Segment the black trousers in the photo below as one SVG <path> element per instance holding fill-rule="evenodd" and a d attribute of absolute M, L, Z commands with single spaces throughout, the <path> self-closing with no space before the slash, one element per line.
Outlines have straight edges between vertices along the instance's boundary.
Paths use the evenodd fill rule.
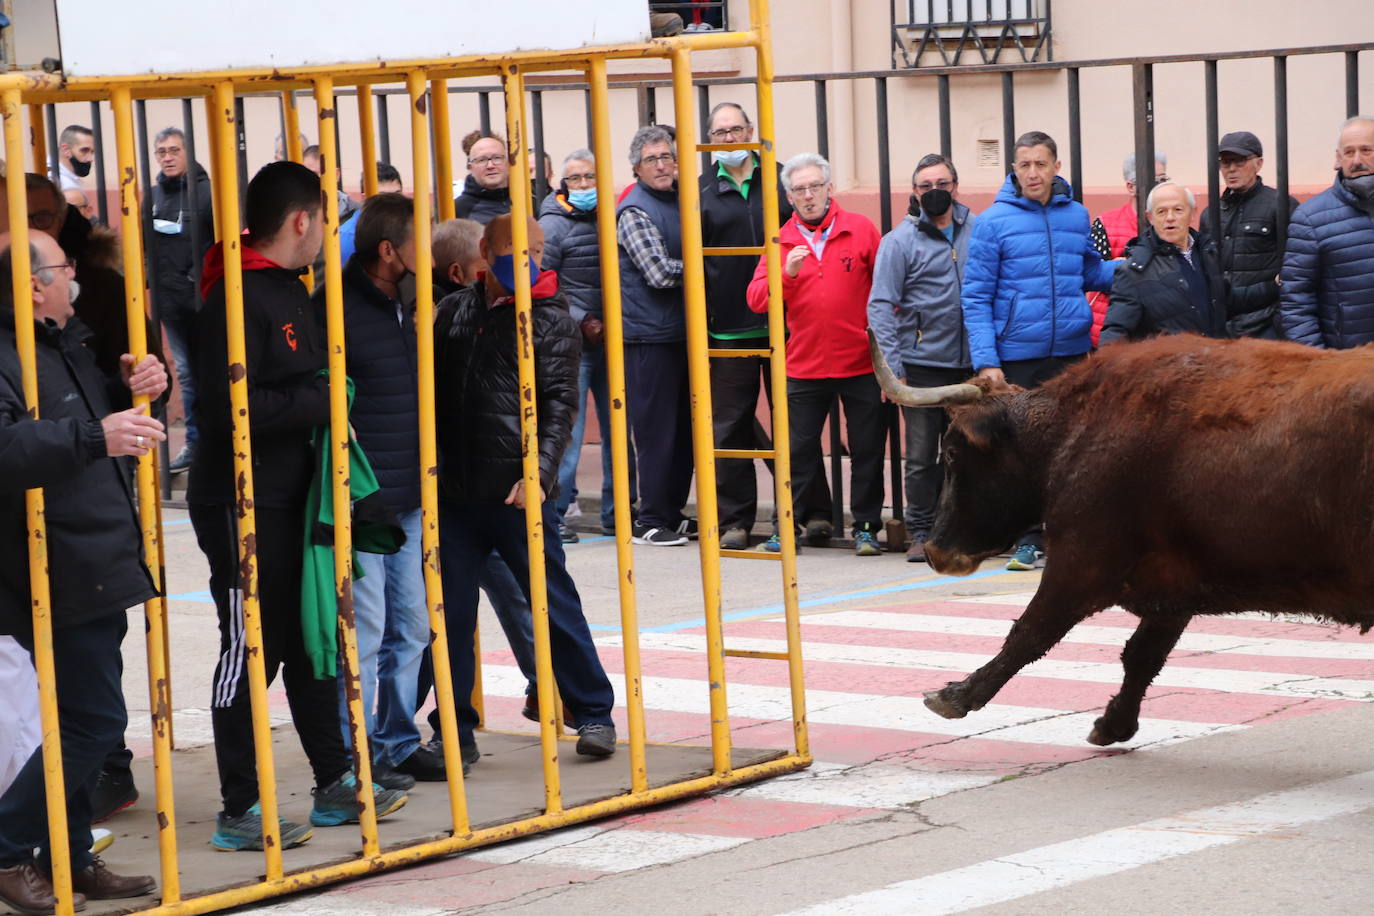
<path fill-rule="evenodd" d="M 351 769 L 351 756 L 342 739 L 336 678 L 316 678 L 304 643 L 301 615 L 301 589 L 304 534 L 304 506 L 288 508 L 257 507 L 256 516 L 258 579 L 264 660 L 268 685 L 281 668 L 292 718 L 318 787 L 325 787 Z M 235 515 L 232 506 L 191 504 L 190 515 L 200 548 L 210 565 L 210 588 L 219 616 L 221 654 L 213 681 L 212 720 L 224 811 L 230 817 L 241 815 L 258 800 L 259 794 L 248 679 Z"/>
<path fill-rule="evenodd" d="M 1085 357 L 1086 353 L 1074 356 L 1064 357 L 1046 357 L 1026 360 L 1006 361 L 1001 367 L 1007 382 L 1028 389 L 1039 387 Z M 1044 548 L 1043 525 L 1036 525 L 1018 540 L 1016 546 L 1020 546 L 1028 544 L 1043 552 Z"/>
<path fill-rule="evenodd" d="M 848 378 L 788 379 L 788 399 L 794 499 L 799 506 L 810 506 L 812 490 L 816 487 L 822 449 L 821 434 L 833 398 L 838 395 L 841 401 L 851 461 L 850 501 L 855 530 L 879 531 L 884 493 L 884 454 L 887 427 L 879 388 L 873 373 Z"/>
<path fill-rule="evenodd" d="M 903 405 L 905 462 L 904 471 L 904 487 L 906 499 L 904 521 L 907 531 L 913 538 L 926 539 L 932 529 L 943 482 L 943 470 L 939 463 L 940 440 L 949 424 L 948 413 L 942 408 L 908 407 Z M 937 387 L 967 381 L 972 374 L 970 369 L 931 367 L 906 364 L 904 370 L 908 384 L 917 387 Z"/>
<path fill-rule="evenodd" d="M 694 466 L 693 457 L 686 343 L 626 343 L 624 353 L 629 413 L 637 455 L 640 497 L 639 524 L 675 530 L 683 519 L 683 509 L 689 496 Z"/>

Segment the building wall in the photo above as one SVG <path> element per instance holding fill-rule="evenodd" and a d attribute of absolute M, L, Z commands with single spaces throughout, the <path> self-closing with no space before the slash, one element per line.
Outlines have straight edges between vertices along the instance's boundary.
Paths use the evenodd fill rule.
<path fill-rule="evenodd" d="M 1357 0 L 1309 0 L 1301 6 L 1279 0 L 1205 3 L 1157 0 L 1142 19 L 1127 21 L 1122 11 L 1131 7 L 1094 0 L 1055 0 L 1053 56 L 1059 61 L 1323 45 L 1374 39 L 1374 29 Z M 785 76 L 890 68 L 889 0 L 787 0 L 773 3 L 775 72 Z M 1289 59 L 1290 183 L 1302 195 L 1329 184 L 1336 131 L 1345 113 L 1344 56 L 1324 55 Z M 1133 146 L 1130 67 L 1118 66 L 1081 69 L 1084 189 L 1094 210 L 1121 198 L 1121 159 Z M 848 197 L 877 214 L 878 152 L 874 82 L 870 80 L 831 80 L 827 86 L 830 153 L 839 187 L 856 191 Z M 1175 179 L 1205 192 L 1207 173 L 1202 64 L 1168 64 L 1155 67 L 1156 142 L 1170 157 L 1169 172 Z M 974 74 L 952 77 L 952 150 L 965 195 L 984 200 L 1005 177 L 1000 163 L 981 167 L 977 161 L 978 140 L 1002 142 L 1001 85 L 998 75 Z M 918 74 L 888 79 L 891 171 L 897 214 L 902 213 L 911 167 L 922 154 L 939 149 L 936 79 Z M 1274 181 L 1273 62 L 1268 58 L 1219 64 L 1220 130 L 1252 129 L 1266 145 L 1265 178 Z M 1016 76 L 1015 130 L 1043 129 L 1060 140 L 1065 173 L 1069 175 L 1066 76 L 1060 71 Z M 777 84 L 778 151 L 781 157 L 818 148 L 813 82 Z M 573 90 L 544 93 L 545 140 L 556 166 L 564 153 L 587 143 L 584 92 Z M 271 159 L 280 130 L 279 99 L 267 96 L 246 102 L 249 173 Z M 618 184 L 632 180 L 624 154 L 640 113 L 635 91 L 612 91 L 613 170 Z M 356 103 L 346 96 L 339 101 L 343 178 L 346 189 L 358 192 L 363 156 L 358 143 Z M 722 50 L 694 57 L 699 75 L 747 75 L 754 71 L 751 52 Z M 465 174 L 458 139 L 479 124 L 476 95 L 454 95 L 450 106 L 456 175 Z M 410 185 L 408 106 L 392 97 L 391 159 Z M 621 60 L 610 67 L 614 78 L 668 77 L 666 62 Z M 148 133 L 182 120 L 179 102 L 148 102 Z M 1374 52 L 1361 55 L 1361 99 L 1374 111 Z M 713 87 L 710 101 L 738 100 L 754 113 L 753 87 Z M 59 105 L 58 124 L 90 122 L 88 105 Z M 309 143 L 316 138 L 314 101 L 300 101 L 301 122 Z M 208 161 L 203 105 L 197 104 L 197 146 L 202 162 Z M 658 120 L 674 121 L 669 90 L 657 90 Z M 493 123 L 504 131 L 500 92 L 492 95 Z M 103 127 L 112 154 L 113 122 L 105 105 Z M 748 4 L 734 0 L 730 15 L 744 23 Z M 461 84 L 496 87 L 490 78 Z M 105 163 L 113 190 L 113 155 Z"/>

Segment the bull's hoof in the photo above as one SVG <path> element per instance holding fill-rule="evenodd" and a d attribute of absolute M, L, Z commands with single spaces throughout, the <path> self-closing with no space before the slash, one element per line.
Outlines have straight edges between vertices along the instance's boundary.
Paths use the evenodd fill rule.
<path fill-rule="evenodd" d="M 1138 728 L 1138 722 L 1120 723 L 1113 722 L 1105 716 L 1097 718 L 1087 740 L 1092 744 L 1104 747 L 1132 739 Z"/>
<path fill-rule="evenodd" d="M 962 718 L 967 715 L 968 709 L 964 704 L 950 697 L 951 691 L 949 687 L 939 690 L 926 692 L 924 702 L 925 706 L 943 718 L 952 719 Z"/>

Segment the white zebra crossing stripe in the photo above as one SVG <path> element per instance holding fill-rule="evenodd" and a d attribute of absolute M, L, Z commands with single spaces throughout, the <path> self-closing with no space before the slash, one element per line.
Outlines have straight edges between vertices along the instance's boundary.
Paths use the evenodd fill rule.
<path fill-rule="evenodd" d="M 750 842 L 750 838 L 676 833 L 643 830 L 609 829 L 604 826 L 591 826 L 559 831 L 477 851 L 471 854 L 470 859 L 498 864 L 522 863 L 609 872 L 626 872 L 729 849 Z"/>
<path fill-rule="evenodd" d="M 790 802 L 864 808 L 901 808 L 917 802 L 994 783 L 1006 777 L 1003 771 L 981 773 L 925 771 L 878 762 L 857 766 L 816 761 L 809 769 L 742 788 L 728 791 L 724 795 Z"/>
<path fill-rule="evenodd" d="M 1359 812 L 1374 806 L 1374 770 L 1293 790 L 1272 793 L 1236 803 L 1163 818 L 1008 855 L 937 874 L 896 883 L 871 891 L 821 903 L 792 913 L 787 916 L 833 916 L 837 914 L 941 916 L 1002 903 L 1211 848 L 1277 832 L 1291 832 L 1303 825 Z"/>
<path fill-rule="evenodd" d="M 1279 672 L 1187 667 L 1187 657 L 1171 660 L 1153 682 L 1157 687 L 1179 687 L 1220 691 L 1230 693 L 1277 693 L 1294 696 L 1374 699 L 1374 680 L 1354 680 Z M 952 677 L 971 672 L 989 660 L 989 653 L 971 653 L 822 642 L 809 633 L 803 648 L 804 661 L 846 663 L 901 668 L 947 671 Z M 1064 661 L 1044 658 L 1022 669 L 1017 676 L 1052 678 L 1116 685 L 1122 681 L 1122 665 L 1115 663 Z M 640 641 L 641 649 L 704 652 L 707 640 L 702 635 L 680 634 L 644 634 Z M 727 648 L 751 651 L 785 652 L 787 647 L 784 639 L 726 637 Z"/>

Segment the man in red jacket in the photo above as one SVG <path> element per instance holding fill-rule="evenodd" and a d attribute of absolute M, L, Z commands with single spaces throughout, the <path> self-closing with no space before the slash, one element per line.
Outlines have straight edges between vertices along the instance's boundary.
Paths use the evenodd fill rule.
<path fill-rule="evenodd" d="M 818 154 L 804 153 L 791 158 L 782 169 L 782 182 L 795 213 L 781 228 L 782 285 L 789 337 L 786 353 L 794 504 L 803 505 L 816 477 L 821 447 L 820 437 L 831 401 L 837 394 L 842 401 L 851 460 L 851 505 L 857 556 L 875 556 L 881 553 L 877 538 L 884 493 L 883 456 L 885 437 L 881 397 L 869 355 L 866 331 L 868 301 L 880 235 L 871 220 L 843 210 L 832 198 L 831 165 Z M 767 311 L 768 301 L 766 262 L 761 258 L 747 292 L 748 307 L 757 312 Z M 780 549 L 776 533 L 764 546 L 768 551 Z"/>

